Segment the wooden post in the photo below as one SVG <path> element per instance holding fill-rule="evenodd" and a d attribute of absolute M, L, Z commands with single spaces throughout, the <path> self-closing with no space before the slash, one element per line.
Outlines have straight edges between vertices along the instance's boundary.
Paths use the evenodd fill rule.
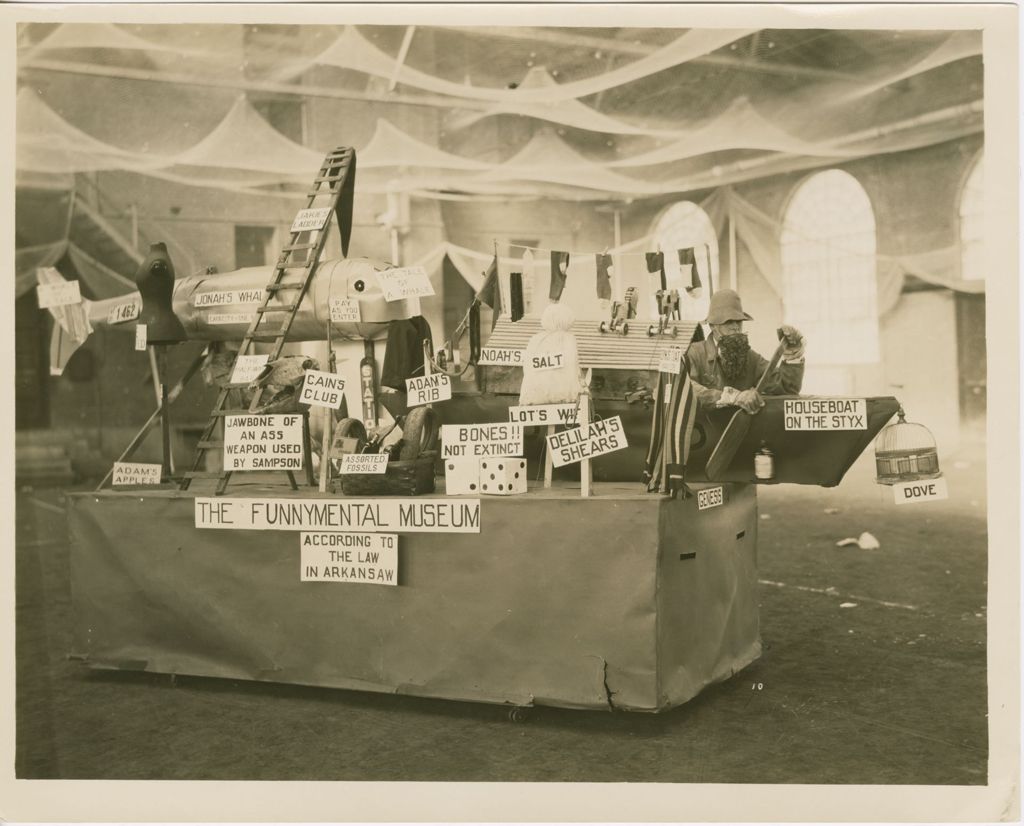
<path fill-rule="evenodd" d="M 170 421 L 169 412 L 168 389 L 163 379 L 166 365 L 166 345 L 155 345 L 150 352 L 157 351 L 153 359 L 154 371 L 154 380 L 157 384 L 158 392 L 158 403 L 161 410 L 162 464 L 161 477 L 168 480 L 173 473 L 173 464 L 171 459 L 170 438 Z"/>
<path fill-rule="evenodd" d="M 330 474 L 330 450 L 332 442 L 334 414 L 332 408 L 324 408 L 325 417 L 321 450 L 321 460 L 319 486 L 319 492 L 326 493 Z M 331 329 L 329 320 L 327 345 L 328 351 L 328 372 L 335 373 L 336 368 L 336 360 L 331 337 Z"/>
<path fill-rule="evenodd" d="M 544 454 L 545 455 L 544 478 L 544 488 L 552 488 L 553 464 L 550 450 L 547 444 L 546 437 L 549 437 L 555 433 L 555 425 L 548 425 L 545 429 Z"/>
<path fill-rule="evenodd" d="M 584 428 L 588 428 L 590 421 L 590 401 L 589 386 L 581 394 L 579 402 L 578 423 L 579 427 Z M 589 497 L 591 493 L 591 460 L 588 458 L 583 458 L 580 463 L 581 487 L 581 497 Z"/>

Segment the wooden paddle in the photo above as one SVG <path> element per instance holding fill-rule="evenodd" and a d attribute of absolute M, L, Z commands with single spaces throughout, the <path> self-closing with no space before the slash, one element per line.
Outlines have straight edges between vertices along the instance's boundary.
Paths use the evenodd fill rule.
<path fill-rule="evenodd" d="M 713 481 L 728 467 L 740 445 L 748 433 L 752 419 L 752 415 L 741 409 L 737 409 L 723 431 L 717 444 L 710 455 L 706 467 L 706 474 L 708 479 Z M 769 374 L 775 371 L 787 344 L 784 338 L 776 350 L 767 368 L 758 382 L 755 389 L 759 392 Z"/>

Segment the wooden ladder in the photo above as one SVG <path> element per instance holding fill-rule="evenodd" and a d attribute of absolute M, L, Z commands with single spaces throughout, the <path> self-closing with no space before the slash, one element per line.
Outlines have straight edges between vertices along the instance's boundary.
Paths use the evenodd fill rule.
<path fill-rule="evenodd" d="M 266 286 L 265 294 L 243 338 L 235 359 L 246 354 L 255 342 L 273 342 L 268 364 L 279 358 L 296 315 L 312 281 L 327 239 L 331 215 L 335 215 L 341 239 L 342 254 L 347 255 L 351 229 L 356 159 L 354 149 L 340 147 L 327 154 L 307 196 L 307 203 L 292 225 L 289 241 L 282 249 L 274 270 L 273 281 Z M 200 471 L 208 451 L 223 449 L 224 440 L 213 438 L 218 426 L 227 416 L 256 412 L 262 402 L 266 388 L 258 387 L 247 409 L 228 409 L 227 404 L 232 389 L 248 386 L 231 384 L 230 380 L 222 385 L 208 422 L 199 439 L 191 468 L 183 476 L 179 488 L 186 491 L 193 479 L 218 479 L 216 495 L 223 494 L 233 471 Z M 267 331 L 266 316 L 270 312 L 285 313 L 279 329 Z M 286 291 L 292 292 L 288 303 L 273 300 Z M 304 441 L 308 447 L 308 418 L 304 415 Z M 312 479 L 308 449 L 305 453 L 307 475 Z M 302 228 L 301 219 L 308 219 L 310 224 L 320 224 L 315 228 Z M 298 486 L 290 469 L 287 473 L 293 489 Z M 296 271 L 300 272 L 300 279 L 288 278 Z"/>

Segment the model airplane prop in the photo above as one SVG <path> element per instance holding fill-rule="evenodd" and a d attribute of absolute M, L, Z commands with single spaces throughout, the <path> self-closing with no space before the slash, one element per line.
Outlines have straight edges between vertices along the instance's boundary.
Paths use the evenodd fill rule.
<path fill-rule="evenodd" d="M 389 264 L 365 258 L 325 260 L 318 265 L 288 333 L 288 341 L 325 341 L 329 338 L 351 340 L 376 338 L 384 332 L 391 321 L 419 315 L 418 298 L 386 301 L 375 274 L 394 268 Z M 268 265 L 240 269 L 232 272 L 189 276 L 174 281 L 169 310 L 180 323 L 183 336 L 179 341 L 241 341 L 251 322 L 256 308 L 263 301 L 265 288 L 272 278 L 275 267 Z M 97 301 L 82 299 L 79 303 L 48 308 L 56 321 L 51 342 L 51 375 L 60 375 L 71 356 L 96 328 L 122 329 L 133 333 L 143 307 L 143 296 L 137 291 L 116 297 Z M 282 310 L 268 312 L 268 322 L 274 322 L 275 313 L 286 313 L 288 295 L 280 293 L 271 298 L 271 306 L 280 305 Z M 62 278 L 55 270 L 41 270 L 40 281 L 48 283 Z M 358 316 L 358 321 L 332 321 L 332 305 L 337 318 Z"/>

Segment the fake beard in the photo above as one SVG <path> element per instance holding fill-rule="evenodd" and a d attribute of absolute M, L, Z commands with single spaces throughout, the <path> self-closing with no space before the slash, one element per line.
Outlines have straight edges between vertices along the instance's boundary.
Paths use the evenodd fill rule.
<path fill-rule="evenodd" d="M 724 380 L 728 386 L 733 386 L 745 376 L 750 347 L 747 335 L 742 332 L 721 337 L 718 343 L 719 360 Z"/>

